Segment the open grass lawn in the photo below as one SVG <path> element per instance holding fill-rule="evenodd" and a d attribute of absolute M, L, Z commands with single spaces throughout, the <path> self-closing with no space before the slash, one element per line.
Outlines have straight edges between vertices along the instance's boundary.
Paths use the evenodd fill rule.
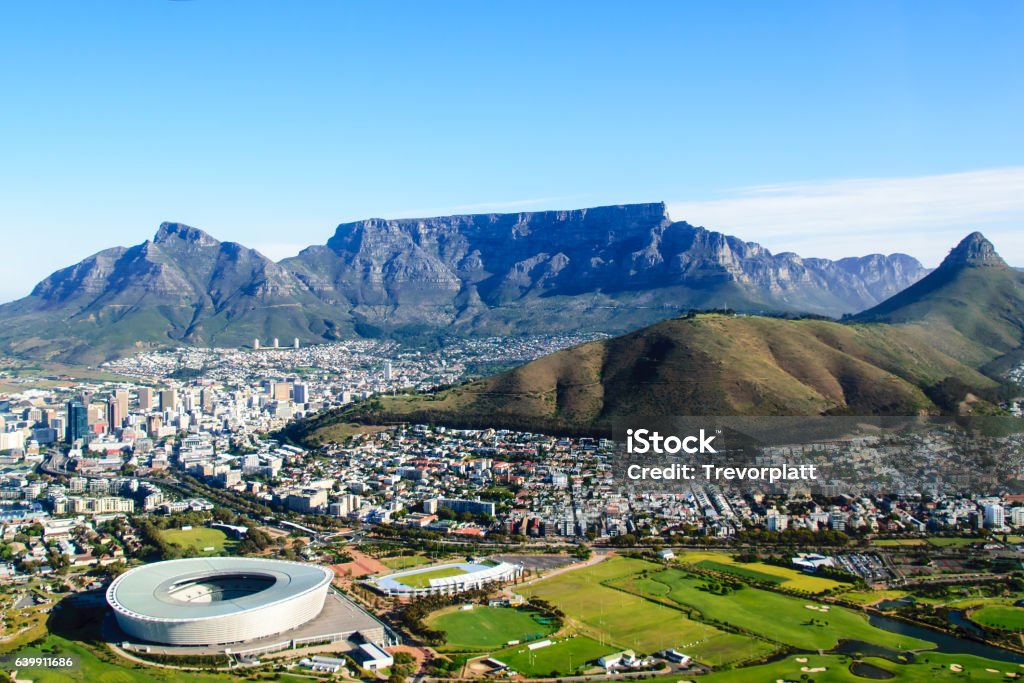
<path fill-rule="evenodd" d="M 897 600 L 907 596 L 910 592 L 899 590 L 859 590 L 844 593 L 840 596 L 842 599 L 860 605 L 873 605 L 879 602 L 887 600 Z"/>
<path fill-rule="evenodd" d="M 531 585 L 521 587 L 519 592 L 528 597 L 538 596 L 556 605 L 567 615 L 568 623 L 587 635 L 622 649 L 629 648 L 646 655 L 667 648 L 677 648 L 690 653 L 715 651 L 723 658 L 720 664 L 748 659 L 751 652 L 759 656 L 770 653 L 773 649 L 768 643 L 743 636 L 725 633 L 714 627 L 690 619 L 681 611 L 602 584 L 602 582 L 633 576 L 644 570 L 658 571 L 661 566 L 640 560 L 616 557 L 589 567 L 563 573 Z"/>
<path fill-rule="evenodd" d="M 430 585 L 430 580 L 462 575 L 467 573 L 465 570 L 458 567 L 444 567 L 436 570 L 419 573 L 401 577 L 396 580 L 403 584 L 412 588 L 423 588 Z"/>
<path fill-rule="evenodd" d="M 1009 631 L 1024 631 L 1024 607 L 991 605 L 979 608 L 970 613 L 970 620 L 987 627 Z"/>
<path fill-rule="evenodd" d="M 429 563 L 430 559 L 420 556 L 405 556 L 386 558 L 381 558 L 380 562 L 389 568 L 396 571 L 411 568 Z"/>
<path fill-rule="evenodd" d="M 539 639 L 553 632 L 553 626 L 541 622 L 544 618 L 530 609 L 495 608 L 476 605 L 472 610 L 465 611 L 458 607 L 448 608 L 435 613 L 427 619 L 428 627 L 444 631 L 447 635 L 446 649 L 452 651 L 483 650 L 503 647 L 509 642 L 515 640 L 525 641 Z"/>
<path fill-rule="evenodd" d="M 71 670 L 41 669 L 19 669 L 19 679 L 28 679 L 38 683 L 140 683 L 186 681 L 200 683 L 226 683 L 238 679 L 230 674 L 208 674 L 194 671 L 184 672 L 139 664 L 123 659 L 104 649 L 97 649 L 51 634 L 38 646 L 19 649 L 16 654 L 26 656 L 41 655 L 45 656 L 78 655 L 81 663 L 80 668 Z"/>
<path fill-rule="evenodd" d="M 914 547 L 928 545 L 928 540 L 917 538 L 911 539 L 878 539 L 871 541 L 872 545 L 879 547 Z"/>
<path fill-rule="evenodd" d="M 734 574 L 738 577 L 779 584 L 788 589 L 815 593 L 819 593 L 842 586 L 847 585 L 833 580 L 806 574 L 799 570 L 767 564 L 762 562 L 739 563 L 728 554 L 710 551 L 683 552 L 678 558 L 680 562 L 702 567 L 711 570 Z M 775 581 L 767 577 L 776 577 Z"/>
<path fill-rule="evenodd" d="M 585 636 L 576 636 L 563 639 L 547 647 L 531 651 L 524 645 L 516 646 L 496 652 L 491 656 L 508 665 L 513 670 L 529 677 L 545 677 L 551 674 L 555 676 L 569 674 L 593 664 L 599 657 L 619 651 L 616 647 L 605 645 Z"/>
<path fill-rule="evenodd" d="M 804 649 L 832 649 L 842 639 L 854 639 L 903 650 L 930 648 L 933 644 L 904 636 L 899 636 L 871 626 L 863 615 L 838 606 L 827 607 L 809 601 L 746 586 L 722 596 L 702 589 L 706 582 L 705 578 L 677 569 L 668 569 L 650 574 L 647 578 L 631 576 L 618 579 L 615 584 L 641 595 L 666 598 L 697 610 L 707 619 L 724 622 L 781 643 Z"/>
<path fill-rule="evenodd" d="M 785 583 L 789 580 L 784 577 L 774 575 L 761 572 L 736 564 L 724 564 L 720 562 L 708 560 L 704 560 L 697 563 L 695 566 L 700 568 L 729 574 L 753 581 L 762 582 L 776 585 Z"/>
<path fill-rule="evenodd" d="M 931 537 L 926 539 L 929 544 L 936 547 L 962 547 L 983 541 L 982 539 L 970 537 Z"/>
<path fill-rule="evenodd" d="M 813 681 L 817 683 L 868 683 L 871 679 L 853 674 L 850 669 L 853 659 L 837 655 L 809 655 L 792 656 L 782 660 L 759 666 L 734 669 L 691 678 L 702 683 L 770 683 L 777 681 Z M 881 658 L 866 658 L 864 662 L 890 673 L 894 677 L 885 679 L 893 683 L 914 683 L 978 681 L 983 682 L 1008 681 L 1007 673 L 1024 673 L 1024 669 L 1018 665 L 992 661 L 968 655 L 950 655 L 926 653 L 910 664 L 897 664 Z M 677 683 L 688 678 L 676 676 L 649 679 L 649 683 Z M 962 672 L 955 671 L 951 666 L 962 667 Z"/>
<path fill-rule="evenodd" d="M 160 535 L 165 542 L 185 548 L 194 547 L 200 555 L 216 555 L 222 553 L 226 547 L 235 545 L 222 530 L 205 527 L 194 527 L 190 530 L 172 529 L 161 530 Z M 208 551 L 203 549 L 212 546 L 214 550 Z"/>

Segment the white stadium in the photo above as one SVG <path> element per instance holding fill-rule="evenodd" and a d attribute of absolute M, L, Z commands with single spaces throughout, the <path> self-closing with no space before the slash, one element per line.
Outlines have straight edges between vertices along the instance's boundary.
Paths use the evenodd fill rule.
<path fill-rule="evenodd" d="M 123 574 L 113 581 L 107 591 L 107 601 L 113 609 L 119 626 L 128 635 L 148 642 L 172 645 L 215 645 L 248 641 L 282 633 L 298 627 L 317 617 L 323 608 L 333 576 L 332 570 L 315 565 L 267 559 L 218 557 L 175 560 L 140 566 Z"/>
<path fill-rule="evenodd" d="M 491 584 L 513 581 L 522 574 L 523 569 L 521 565 L 489 560 L 475 560 L 465 562 L 426 567 L 397 573 L 371 580 L 370 584 L 385 595 L 404 597 L 410 597 L 437 594 L 451 594 L 481 588 Z"/>

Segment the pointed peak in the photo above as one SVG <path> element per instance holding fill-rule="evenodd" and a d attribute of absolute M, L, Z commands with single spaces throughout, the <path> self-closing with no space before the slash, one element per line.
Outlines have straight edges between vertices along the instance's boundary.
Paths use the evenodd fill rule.
<path fill-rule="evenodd" d="M 1008 267 L 1004 260 L 999 256 L 991 242 L 981 233 L 976 231 L 970 234 L 951 250 L 949 254 L 939 267 L 941 269 L 972 267 Z"/>
<path fill-rule="evenodd" d="M 202 247 L 213 246 L 218 246 L 220 242 L 200 229 L 195 228 L 181 223 L 162 222 L 153 240 L 154 244 L 168 243 L 175 239 Z"/>

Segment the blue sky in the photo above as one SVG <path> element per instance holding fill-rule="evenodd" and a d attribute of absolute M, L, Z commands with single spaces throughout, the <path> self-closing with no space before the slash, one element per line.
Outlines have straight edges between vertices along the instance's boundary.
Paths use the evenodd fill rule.
<path fill-rule="evenodd" d="M 674 217 L 811 257 L 906 251 L 933 266 L 964 233 L 982 228 L 1010 261 L 1024 265 L 1024 143 L 1024 40 L 1024 2 L 632 3 L 300 2 L 110 0 L 106 2 L 29 2 L 0 4 L 0 232 L 7 257 L 0 281 L 0 301 L 24 295 L 39 278 L 107 246 L 136 244 L 152 236 L 161 220 L 179 220 L 280 257 L 322 241 L 344 220 L 480 211 L 567 208 L 640 201 L 667 201 Z"/>

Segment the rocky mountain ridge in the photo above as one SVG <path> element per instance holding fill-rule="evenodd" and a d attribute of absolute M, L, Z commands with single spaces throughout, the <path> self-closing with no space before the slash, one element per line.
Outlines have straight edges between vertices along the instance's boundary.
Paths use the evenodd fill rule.
<path fill-rule="evenodd" d="M 662 202 L 572 210 L 388 220 L 372 219 L 340 224 L 331 238 L 278 263 L 237 243 L 219 241 L 199 229 L 178 223 L 162 223 L 153 239 L 133 247 L 106 249 L 41 281 L 27 298 L 0 306 L 0 350 L 25 355 L 93 359 L 114 356 L 132 348 L 172 344 L 243 346 L 257 337 L 299 338 L 308 343 L 356 335 L 552 333 L 578 329 L 621 333 L 693 309 L 728 308 L 741 311 L 803 313 L 838 316 L 873 306 L 920 279 L 927 271 L 914 258 L 901 254 L 852 257 L 835 261 L 771 252 L 757 244 L 671 219 Z"/>

